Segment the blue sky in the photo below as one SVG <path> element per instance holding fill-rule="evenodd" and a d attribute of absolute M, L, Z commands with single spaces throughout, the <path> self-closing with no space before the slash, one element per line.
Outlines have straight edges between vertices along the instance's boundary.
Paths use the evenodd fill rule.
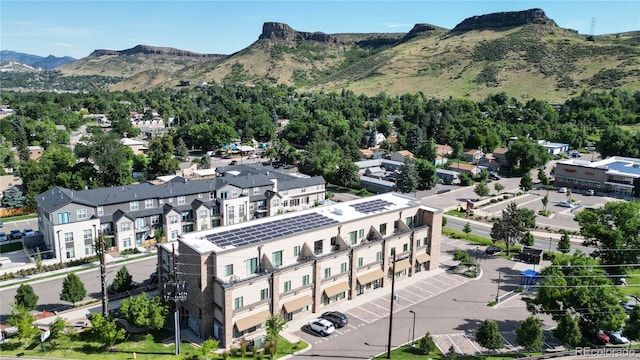
<path fill-rule="evenodd" d="M 424 0 L 420 1 L 390 0 L 314 1 L 309 0 L 273 1 L 170 0 L 164 1 L 140 0 L 114 0 L 110 1 L 84 0 L 56 1 L 0 0 L 0 49 L 39 55 L 71 56 L 77 58 L 88 56 L 95 49 L 124 50 L 139 44 L 171 47 L 203 53 L 231 54 L 244 48 L 256 41 L 261 32 L 263 23 L 269 21 L 283 22 L 300 31 L 321 31 L 327 33 L 407 32 L 417 23 L 427 23 L 451 29 L 467 17 L 502 11 L 516 11 L 539 7 L 561 27 L 574 29 L 583 34 L 591 34 L 592 19 L 595 19 L 595 35 L 640 30 L 640 0 L 591 1 L 587 0 L 552 0 L 533 1 L 511 0 L 496 1 L 474 0 Z"/>

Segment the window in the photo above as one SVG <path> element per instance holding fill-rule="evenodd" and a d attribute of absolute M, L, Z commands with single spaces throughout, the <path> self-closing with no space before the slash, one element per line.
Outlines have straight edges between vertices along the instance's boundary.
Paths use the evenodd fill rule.
<path fill-rule="evenodd" d="M 380 251 L 376 253 L 376 261 L 381 261 L 382 259 L 382 252 Z"/>
<path fill-rule="evenodd" d="M 177 203 L 178 205 L 182 205 L 185 204 L 185 196 L 178 196 L 177 199 Z"/>
<path fill-rule="evenodd" d="M 261 289 L 260 295 L 260 299 L 263 300 L 268 299 L 269 297 L 269 293 L 268 288 L 263 288 L 265 289 Z"/>
<path fill-rule="evenodd" d="M 328 268 L 324 269 L 324 278 L 328 278 L 331 277 L 331 268 Z"/>
<path fill-rule="evenodd" d="M 75 257 L 74 244 L 74 237 L 72 232 L 66 232 L 68 233 L 64 233 L 64 237 L 66 253 L 67 258 L 71 258 Z"/>
<path fill-rule="evenodd" d="M 207 212 L 206 210 L 202 210 L 198 212 L 198 217 L 199 219 L 203 219 L 207 218 Z"/>
<path fill-rule="evenodd" d="M 164 201 L 164 199 L 159 199 L 159 204 L 162 204 L 160 205 L 164 204 L 165 199 Z"/>
<path fill-rule="evenodd" d="M 66 224 L 70 222 L 70 213 L 68 212 L 60 212 L 57 214 L 58 218 L 58 224 Z"/>
<path fill-rule="evenodd" d="M 256 257 L 249 259 L 246 262 L 246 270 L 247 274 L 252 274 L 257 272 L 258 268 L 258 258 Z"/>
<path fill-rule="evenodd" d="M 228 197 L 228 191 L 226 190 L 224 190 L 220 192 L 220 198 L 223 199 L 227 199 Z"/>
<path fill-rule="evenodd" d="M 85 209 L 78 209 L 77 212 L 77 218 L 78 220 L 82 220 L 87 219 L 87 210 Z"/>
<path fill-rule="evenodd" d="M 90 243 L 88 244 L 93 244 L 93 233 L 91 229 L 87 229 L 83 230 L 83 236 L 84 242 L 85 244 Z"/>
<path fill-rule="evenodd" d="M 360 229 L 358 232 L 358 238 L 360 239 L 364 238 L 364 229 Z"/>
<path fill-rule="evenodd" d="M 340 267 L 341 268 L 340 272 L 341 270 L 341 273 L 345 273 L 347 270 L 347 263 L 345 262 L 343 263 L 342 263 Z"/>
<path fill-rule="evenodd" d="M 131 222 L 123 222 L 121 225 L 121 231 L 130 231 L 131 229 Z"/>
<path fill-rule="evenodd" d="M 168 203 L 173 203 L 173 197 L 170 197 L 166 200 L 168 200 Z"/>
<path fill-rule="evenodd" d="M 396 234 L 399 230 L 399 222 L 400 221 L 396 220 L 394 222 L 394 234 Z"/>
<path fill-rule="evenodd" d="M 203 194 L 202 193 L 198 193 L 198 198 L 202 198 L 203 196 Z"/>
<path fill-rule="evenodd" d="M 237 309 L 242 308 L 243 306 L 243 297 L 241 296 L 234 299 L 234 308 Z"/>
<path fill-rule="evenodd" d="M 291 281 L 288 281 L 284 282 L 284 291 L 286 292 L 291 291 Z"/>
<path fill-rule="evenodd" d="M 175 240 L 176 239 L 178 238 L 178 232 L 179 234 L 178 230 L 172 230 L 171 233 L 171 239 Z"/>
<path fill-rule="evenodd" d="M 86 245 L 85 243 L 84 250 L 84 255 L 86 256 L 90 256 L 94 254 L 93 249 L 93 245 Z"/>
<path fill-rule="evenodd" d="M 124 238 L 123 241 L 123 248 L 130 248 L 131 246 L 131 238 Z"/>
<path fill-rule="evenodd" d="M 282 257 L 283 253 L 282 251 L 272 252 L 272 262 L 273 266 L 279 267 L 277 266 L 282 266 Z"/>
<path fill-rule="evenodd" d="M 135 221 L 135 227 L 136 231 L 146 230 L 147 229 L 146 220 L 145 218 L 136 218 Z"/>
<path fill-rule="evenodd" d="M 156 225 L 159 224 L 159 215 L 153 215 L 150 217 L 150 221 L 152 225 Z"/>
<path fill-rule="evenodd" d="M 154 206 L 154 204 L 153 199 L 146 199 L 145 202 L 145 209 L 153 208 Z"/>
<path fill-rule="evenodd" d="M 304 275 L 302 278 L 302 285 L 304 286 L 309 285 L 309 275 Z"/>
<path fill-rule="evenodd" d="M 357 260 L 358 267 L 362 267 L 364 263 L 363 261 L 364 261 L 363 257 L 359 257 Z"/>
<path fill-rule="evenodd" d="M 210 200 L 214 200 L 215 198 L 215 193 L 213 192 L 209 192 L 209 198 Z"/>
<path fill-rule="evenodd" d="M 403 252 L 407 252 L 408 250 L 408 244 L 404 243 L 406 244 L 403 244 Z"/>
<path fill-rule="evenodd" d="M 225 276 L 228 276 L 233 275 L 233 264 L 229 264 L 225 265 Z"/>
<path fill-rule="evenodd" d="M 178 223 L 178 216 L 176 215 L 173 215 L 169 216 L 169 222 L 170 224 L 174 224 Z"/>
<path fill-rule="evenodd" d="M 421 239 L 417 239 L 416 243 L 416 247 L 420 247 L 421 245 Z"/>
<path fill-rule="evenodd" d="M 238 207 L 239 215 L 240 219 L 242 219 L 246 216 L 245 209 L 245 205 L 243 204 L 239 204 Z"/>
<path fill-rule="evenodd" d="M 97 209 L 97 215 L 99 216 L 103 216 L 104 214 L 104 210 L 102 206 L 98 206 Z"/>
<path fill-rule="evenodd" d="M 249 191 L 248 189 L 244 188 L 242 190 L 242 194 L 244 195 L 248 195 Z"/>
<path fill-rule="evenodd" d="M 260 194 L 260 188 L 258 187 L 254 187 L 253 190 L 253 194 L 256 195 Z"/>
<path fill-rule="evenodd" d="M 301 246 L 294 246 L 293 252 L 294 256 L 299 256 L 301 251 Z"/>
<path fill-rule="evenodd" d="M 228 206 L 227 209 L 227 214 L 228 218 L 234 218 L 235 213 L 234 208 L 234 206 Z"/>
<path fill-rule="evenodd" d="M 406 225 L 410 228 L 414 227 L 413 226 L 414 221 L 413 217 L 410 217 L 406 218 Z"/>
<path fill-rule="evenodd" d="M 379 225 L 379 230 L 380 234 L 384 236 L 386 235 L 387 225 L 388 224 L 384 223 Z"/>
<path fill-rule="evenodd" d="M 357 241 L 356 235 L 357 237 L 357 232 L 355 231 L 351 231 L 353 232 L 349 232 L 348 235 L 349 241 L 351 245 L 355 245 Z"/>
<path fill-rule="evenodd" d="M 314 242 L 314 254 L 317 255 L 321 255 L 323 252 L 323 240 L 318 240 Z"/>
<path fill-rule="evenodd" d="M 272 203 L 274 207 L 278 207 L 279 205 L 279 199 L 273 199 Z"/>
<path fill-rule="evenodd" d="M 231 192 L 231 197 L 234 198 L 238 197 L 238 189 L 232 189 Z"/>
<path fill-rule="evenodd" d="M 429 238 L 427 235 L 423 240 L 423 246 L 428 246 L 429 244 Z"/>
<path fill-rule="evenodd" d="M 130 204 L 130 211 L 134 211 L 139 210 L 139 205 L 138 201 L 131 201 Z"/>

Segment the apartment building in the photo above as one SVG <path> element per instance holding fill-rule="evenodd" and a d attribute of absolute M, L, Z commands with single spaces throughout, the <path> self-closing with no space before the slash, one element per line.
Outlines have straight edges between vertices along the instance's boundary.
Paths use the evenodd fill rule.
<path fill-rule="evenodd" d="M 94 239 L 100 235 L 104 235 L 107 251 L 116 252 L 154 242 L 159 233 L 169 241 L 175 241 L 182 234 L 243 222 L 280 213 L 298 210 L 325 201 L 325 181 L 322 177 L 296 176 L 276 171 L 271 167 L 245 166 L 235 167 L 233 172 L 221 173 L 215 178 L 190 181 L 179 176 L 161 184 L 144 182 L 132 185 L 77 191 L 56 187 L 40 194 L 36 197 L 39 229 L 43 236 L 45 245 L 62 261 L 94 255 Z"/>
<path fill-rule="evenodd" d="M 638 197 L 640 196 L 640 159 L 635 158 L 617 157 L 618 156 L 596 161 L 592 161 L 577 159 L 568 159 L 556 162 L 556 169 L 554 175 L 554 184 L 557 186 L 563 186 L 578 189 L 591 189 L 601 192 L 610 192 L 623 195 L 628 195 Z"/>
<path fill-rule="evenodd" d="M 324 206 L 204 231 L 181 234 L 175 249 L 169 244 L 159 247 L 158 260 L 161 285 L 174 280 L 174 268 L 179 281 L 184 282 L 188 296 L 181 309 L 185 324 L 202 338 L 215 337 L 227 348 L 242 337 L 250 337 L 263 330 L 265 321 L 272 314 L 278 314 L 288 321 L 310 313 L 322 313 L 327 305 L 351 300 L 390 285 L 393 278 L 397 281 L 409 281 L 416 272 L 438 269 L 439 261 L 442 214 L 440 209 L 425 206 L 414 198 L 397 193 L 386 193 L 377 196 Z M 175 268 L 172 251 L 177 251 Z"/>

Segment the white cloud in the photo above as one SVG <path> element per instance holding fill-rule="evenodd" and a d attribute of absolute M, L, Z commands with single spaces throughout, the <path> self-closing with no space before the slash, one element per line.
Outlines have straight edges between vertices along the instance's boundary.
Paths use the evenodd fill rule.
<path fill-rule="evenodd" d="M 388 28 L 401 28 L 413 26 L 411 24 L 397 23 L 384 23 L 383 25 Z"/>
<path fill-rule="evenodd" d="M 54 43 L 50 43 L 50 45 L 58 47 L 67 48 L 73 48 L 76 46 L 73 44 L 57 42 L 52 42 Z"/>

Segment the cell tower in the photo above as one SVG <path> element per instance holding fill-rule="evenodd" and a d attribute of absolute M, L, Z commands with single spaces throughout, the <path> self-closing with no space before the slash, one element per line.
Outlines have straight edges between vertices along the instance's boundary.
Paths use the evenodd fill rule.
<path fill-rule="evenodd" d="M 594 17 L 591 19 L 590 34 L 592 37 L 596 35 L 595 34 L 596 18 Z"/>

